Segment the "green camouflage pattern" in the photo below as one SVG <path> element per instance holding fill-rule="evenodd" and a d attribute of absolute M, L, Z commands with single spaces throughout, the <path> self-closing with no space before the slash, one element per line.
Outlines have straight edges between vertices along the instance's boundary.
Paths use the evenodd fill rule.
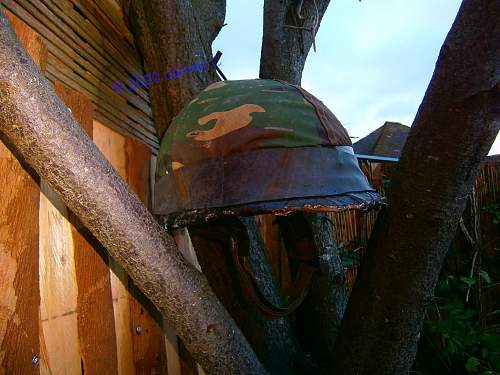
<path fill-rule="evenodd" d="M 209 86 L 191 101 L 172 122 L 162 140 L 158 156 L 157 176 L 162 176 L 188 165 L 207 159 L 216 158 L 263 148 L 287 148 L 321 146 L 353 146 L 346 131 L 332 113 L 318 100 L 301 88 L 281 81 L 254 79 L 217 82 Z"/>

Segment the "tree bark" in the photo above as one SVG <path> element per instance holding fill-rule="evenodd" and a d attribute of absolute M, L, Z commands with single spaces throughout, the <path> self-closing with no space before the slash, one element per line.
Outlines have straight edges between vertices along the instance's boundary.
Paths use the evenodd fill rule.
<path fill-rule="evenodd" d="M 305 62 L 310 49 L 313 44 L 313 36 L 319 28 L 323 16 L 331 0 L 284 0 L 280 1 L 270 0 L 264 0 L 264 28 L 260 67 L 260 78 L 271 79 L 281 79 L 293 84 L 299 85 L 300 83 Z"/>
<path fill-rule="evenodd" d="M 351 296 L 335 349 L 333 373 L 344 374 L 406 374 L 414 360 L 426 306 L 431 301 L 444 258 L 456 229 L 481 162 L 488 152 L 500 128 L 500 22 L 500 2 L 487 0 L 464 0 L 454 23 L 441 50 L 434 74 L 418 112 L 402 154 L 398 169 L 390 185 L 388 208 L 381 212 L 369 242 L 367 253 Z"/>
<path fill-rule="evenodd" d="M 187 66 L 199 60 L 209 61 L 211 54 L 211 45 L 223 25 L 225 14 L 225 0 L 156 0 L 149 2 L 130 0 L 130 7 L 126 6 L 136 42 L 143 56 L 146 71 Z M 294 340 L 288 323 L 284 321 L 266 321 L 260 317 L 242 300 L 232 265 L 223 249 L 200 235 L 190 231 L 191 237 L 199 262 L 215 293 L 238 324 L 266 367 L 273 373 L 284 373 L 292 356 L 296 354 Z M 150 90 L 154 118 L 159 137 L 163 135 L 173 117 L 198 93 L 211 83 L 219 80 L 212 69 L 207 73 L 195 74 L 185 78 L 169 81 L 164 80 L 158 85 L 153 85 Z M 271 268 L 263 266 L 256 268 L 256 274 L 266 282 L 272 282 Z M 274 285 L 269 284 L 266 289 L 278 291 Z M 255 251 L 264 251 L 264 247 L 260 249 Z"/>
<path fill-rule="evenodd" d="M 215 0 L 205 1 L 199 9 L 193 7 L 191 0 L 130 0 L 130 5 L 127 11 L 136 43 L 143 56 L 145 69 L 148 74 L 158 70 L 162 75 L 175 70 L 179 70 L 200 62 L 210 62 L 212 57 L 211 48 L 212 43 L 223 24 L 225 16 L 225 0 Z M 218 80 L 214 68 L 210 66 L 208 71 L 200 72 L 193 72 L 186 76 L 170 80 L 162 79 L 160 83 L 151 85 L 150 90 L 154 123 L 160 140 L 171 121 L 192 98 L 210 84 Z"/>
<path fill-rule="evenodd" d="M 336 339 L 348 297 L 348 292 L 332 229 L 324 214 L 308 214 L 301 217 L 303 225 L 309 225 L 311 230 L 311 241 L 319 256 L 319 271 L 315 274 L 309 294 L 298 311 L 296 324 L 300 337 L 300 344 L 318 363 L 327 363 L 331 354 L 330 350 Z M 266 0 L 264 8 L 264 34 L 261 57 L 260 78 L 280 79 L 300 86 L 302 73 L 307 56 L 313 43 L 313 32 L 288 27 L 291 25 L 311 28 L 317 17 L 316 33 L 319 28 L 321 20 L 329 4 L 329 0 L 279 1 Z M 300 12 L 304 19 L 297 19 L 298 4 L 302 4 Z"/>
<path fill-rule="evenodd" d="M 199 259 L 203 271 L 209 279 L 210 284 L 221 301 L 231 314 L 243 332 L 261 361 L 271 374 L 287 374 L 294 371 L 291 365 L 292 358 L 297 355 L 297 346 L 292 334 L 291 328 L 287 319 L 269 320 L 261 315 L 243 296 L 238 273 L 235 268 L 231 255 L 229 238 L 228 234 L 232 227 L 244 226 L 248 237 L 249 249 L 249 261 L 259 287 L 263 294 L 273 303 L 279 306 L 283 304 L 280 292 L 273 278 L 266 254 L 265 246 L 261 238 L 254 219 L 250 217 L 241 217 L 189 227 L 194 246 L 201 253 Z"/>
<path fill-rule="evenodd" d="M 193 356 L 209 374 L 265 374 L 266 370 L 262 366 L 237 326 L 211 290 L 205 277 L 188 264 L 176 249 L 173 241 L 159 225 L 76 122 L 62 101 L 57 97 L 50 84 L 37 68 L 12 30 L 0 5 L 0 105 L 0 129 L 19 153 L 60 196 L 65 203 L 131 276 L 134 282 L 164 315 L 167 320 L 175 329 Z"/>
<path fill-rule="evenodd" d="M 331 352 L 338 334 L 349 296 L 348 286 L 345 277 L 345 272 L 335 238 L 331 223 L 324 212 L 317 214 L 304 214 L 305 218 L 311 229 L 314 244 L 318 252 L 319 269 L 313 280 L 309 293 L 302 306 L 298 311 L 298 320 L 303 323 L 299 328 L 301 332 L 301 343 L 307 351 L 311 353 L 313 358 L 325 368 L 330 361 Z"/>

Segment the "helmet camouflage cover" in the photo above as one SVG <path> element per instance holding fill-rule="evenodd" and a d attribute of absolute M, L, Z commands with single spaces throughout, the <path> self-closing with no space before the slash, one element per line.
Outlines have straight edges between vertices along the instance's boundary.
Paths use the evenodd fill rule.
<path fill-rule="evenodd" d="M 155 213 L 163 216 L 167 223 L 181 225 L 200 219 L 206 220 L 220 215 L 253 214 L 268 212 L 283 214 L 297 210 L 314 211 L 340 210 L 348 208 L 367 209 L 379 205 L 381 199 L 360 170 L 347 132 L 338 120 L 324 104 L 302 88 L 282 81 L 256 79 L 218 82 L 209 86 L 192 100 L 172 122 L 162 140 L 158 158 L 155 194 Z"/>

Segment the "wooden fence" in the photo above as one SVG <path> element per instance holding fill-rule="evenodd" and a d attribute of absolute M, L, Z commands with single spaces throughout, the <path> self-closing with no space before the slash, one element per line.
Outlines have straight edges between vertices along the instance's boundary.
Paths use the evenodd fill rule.
<path fill-rule="evenodd" d="M 0 374 L 102 375 L 165 374 L 173 375 L 202 373 L 171 329 L 163 321 L 160 315 L 136 288 L 120 266 L 114 262 L 57 197 L 47 184 L 17 158 L 13 149 L 6 143 L 0 142 L 0 297 Z M 105 117 L 107 105 L 100 103 L 101 94 L 91 96 L 90 88 L 63 74 L 65 68 L 56 64 L 59 45 L 55 41 L 46 44 L 53 34 L 40 35 L 12 12 L 8 15 L 16 32 L 35 61 L 51 80 L 56 91 L 101 151 L 147 206 L 151 200 L 155 142 L 127 129 L 118 118 L 112 127 Z M 343 212 L 331 214 L 337 241 L 347 251 L 362 253 L 376 218 L 376 213 Z M 284 288 L 290 283 L 287 257 L 271 215 L 258 217 L 274 272 Z M 481 204 L 496 201 L 499 193 L 499 161 L 486 162 L 477 183 L 476 190 Z M 378 164 L 364 166 L 374 185 L 382 189 L 385 175 L 390 176 L 391 167 Z M 26 9 L 31 9 L 31 17 L 43 17 L 33 7 L 33 1 L 8 1 L 7 5 L 25 20 L 38 24 L 24 13 Z M 180 230 L 175 236 L 181 251 L 196 265 L 196 261 L 188 235 Z M 78 4 L 92 14 L 98 10 L 88 10 L 88 1 L 72 0 L 70 4 Z M 350 280 L 354 280 L 357 267 L 349 267 Z M 495 227 L 485 226 L 490 236 L 496 236 Z M 44 0 L 43 4 L 49 9 L 55 4 Z M 76 9 L 71 5 L 69 15 Z M 47 30 L 39 26 L 39 31 Z"/>
<path fill-rule="evenodd" d="M 0 374 L 50 374 L 54 375 L 81 374 L 197 374 L 198 368 L 173 332 L 163 321 L 161 316 L 133 284 L 121 267 L 108 257 L 107 253 L 85 229 L 45 182 L 16 158 L 15 150 L 4 142 L 0 143 L 0 253 Z M 56 79 L 54 85 L 56 92 L 71 110 L 75 118 L 122 177 L 148 206 L 149 199 L 152 153 L 150 147 L 138 140 L 116 132 L 98 121 L 93 101 L 85 95 L 67 86 Z M 40 69 L 46 72 L 48 52 L 42 37 L 9 11 L 8 16 L 17 34 Z"/>

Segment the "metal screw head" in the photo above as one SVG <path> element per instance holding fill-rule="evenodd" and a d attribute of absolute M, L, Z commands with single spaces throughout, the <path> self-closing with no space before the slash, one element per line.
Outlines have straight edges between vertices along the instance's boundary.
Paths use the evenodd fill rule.
<path fill-rule="evenodd" d="M 34 356 L 32 359 L 32 361 L 31 361 L 33 366 L 36 366 L 39 362 L 39 358 L 38 356 Z"/>
<path fill-rule="evenodd" d="M 135 330 L 138 335 L 142 333 L 142 328 L 139 324 L 139 326 L 137 326 Z"/>

